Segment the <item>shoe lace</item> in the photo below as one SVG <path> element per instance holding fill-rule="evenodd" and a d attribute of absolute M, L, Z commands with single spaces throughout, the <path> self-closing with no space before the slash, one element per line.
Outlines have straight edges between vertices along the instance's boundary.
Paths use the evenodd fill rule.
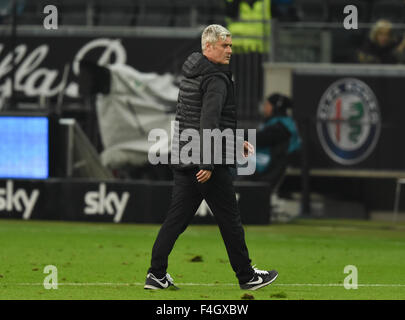
<path fill-rule="evenodd" d="M 255 273 L 260 274 L 268 274 L 268 271 L 262 270 L 257 269 L 256 266 L 257 265 L 253 265 L 252 267 L 255 272 Z"/>

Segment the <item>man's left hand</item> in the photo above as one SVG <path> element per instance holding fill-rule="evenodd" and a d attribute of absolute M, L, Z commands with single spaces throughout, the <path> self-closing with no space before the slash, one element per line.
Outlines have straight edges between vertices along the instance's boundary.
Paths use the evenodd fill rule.
<path fill-rule="evenodd" d="M 249 156 L 249 155 L 253 155 L 255 151 L 255 150 L 252 144 L 251 145 L 248 141 L 244 141 L 243 148 L 244 146 L 244 151 L 243 155 L 245 158 Z"/>

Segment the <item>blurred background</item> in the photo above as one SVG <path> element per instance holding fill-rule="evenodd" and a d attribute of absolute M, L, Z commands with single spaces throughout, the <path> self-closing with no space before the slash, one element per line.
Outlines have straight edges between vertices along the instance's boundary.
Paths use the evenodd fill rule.
<path fill-rule="evenodd" d="M 235 82 L 239 128 L 262 130 L 268 119 L 262 108 L 273 94 L 290 99 L 285 114 L 295 122 L 300 143 L 292 152 L 286 149 L 278 156 L 272 155 L 270 171 L 278 170 L 276 177 L 244 177 L 235 181 L 243 222 L 250 224 L 265 224 L 302 217 L 370 219 L 403 221 L 405 172 L 405 153 L 402 148 L 405 113 L 402 94 L 405 87 L 405 40 L 405 0 L 150 0 L 45 0 L 0 0 L 0 200 L 0 217 L 10 218 L 159 223 L 163 220 L 170 198 L 172 173 L 167 165 L 152 165 L 148 160 L 148 150 L 153 143 L 147 140 L 150 129 L 161 128 L 170 133 L 170 121 L 174 120 L 182 63 L 192 52 L 201 51 L 201 33 L 208 24 L 220 24 L 231 30 L 233 42 L 232 70 Z M 203 203 L 198 210 L 195 222 L 211 223 L 209 208 Z M 170 135 L 159 141 L 161 155 L 169 154 Z M 25 203 L 37 191 L 38 197 Z M 274 169 L 277 160 L 282 163 Z M 29 202 L 34 206 L 27 211 Z"/>

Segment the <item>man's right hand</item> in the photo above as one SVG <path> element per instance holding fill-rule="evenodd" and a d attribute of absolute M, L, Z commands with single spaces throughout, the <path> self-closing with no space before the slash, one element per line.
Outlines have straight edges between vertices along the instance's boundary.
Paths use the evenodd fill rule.
<path fill-rule="evenodd" d="M 199 170 L 196 175 L 198 182 L 203 183 L 204 183 L 210 179 L 212 172 L 213 171 L 207 170 Z"/>

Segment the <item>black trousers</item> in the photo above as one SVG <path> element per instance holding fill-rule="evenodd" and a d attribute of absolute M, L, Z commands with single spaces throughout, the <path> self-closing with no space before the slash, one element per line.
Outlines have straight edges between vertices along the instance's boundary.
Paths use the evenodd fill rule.
<path fill-rule="evenodd" d="M 199 183 L 195 175 L 200 170 L 196 169 L 192 169 L 184 171 L 173 170 L 174 182 L 171 204 L 165 220 L 159 232 L 154 244 L 152 251 L 151 267 L 148 272 L 153 273 L 156 277 L 161 278 L 165 276 L 168 265 L 168 257 L 178 237 L 187 227 L 193 218 L 203 199 L 207 202 L 218 224 L 228 255 L 231 265 L 240 283 L 244 283 L 250 280 L 254 274 L 246 245 L 244 232 L 236 199 L 232 176 L 229 168 L 225 166 L 216 166 L 212 173 L 211 177 L 206 183 Z"/>

